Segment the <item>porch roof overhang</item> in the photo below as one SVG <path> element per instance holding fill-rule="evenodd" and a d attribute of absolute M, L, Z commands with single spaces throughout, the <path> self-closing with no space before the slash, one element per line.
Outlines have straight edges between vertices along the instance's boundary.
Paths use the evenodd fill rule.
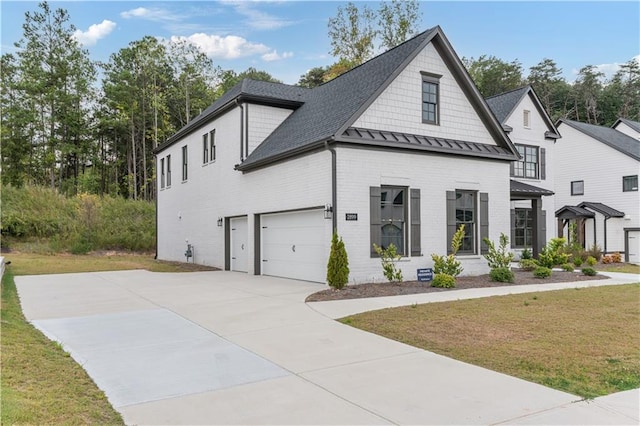
<path fill-rule="evenodd" d="M 555 216 L 560 219 L 565 219 L 588 218 L 594 218 L 596 213 L 577 206 L 572 206 L 566 205 L 559 209 L 555 212 Z"/>
<path fill-rule="evenodd" d="M 510 180 L 510 190 L 511 200 L 535 199 L 544 196 L 549 196 L 554 194 L 554 192 L 549 190 L 532 185 L 524 183 L 514 180 Z"/>
<path fill-rule="evenodd" d="M 578 205 L 578 207 L 587 209 L 591 211 L 597 212 L 601 214 L 607 218 L 618 217 L 616 218 L 624 217 L 625 213 L 617 210 L 609 206 L 602 203 L 592 202 L 583 202 Z"/>

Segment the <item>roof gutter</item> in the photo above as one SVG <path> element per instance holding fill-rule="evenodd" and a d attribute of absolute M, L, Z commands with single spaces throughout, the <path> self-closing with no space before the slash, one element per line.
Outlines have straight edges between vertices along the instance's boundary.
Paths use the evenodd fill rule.
<path fill-rule="evenodd" d="M 332 226 L 333 232 L 337 234 L 338 230 L 337 223 L 337 160 L 337 154 L 335 148 L 329 145 L 329 142 L 335 143 L 335 138 L 331 137 L 324 142 L 325 149 L 329 150 L 331 153 L 331 183 L 332 213 Z"/>
<path fill-rule="evenodd" d="M 261 160 L 257 160 L 249 164 L 241 163 L 235 165 L 234 169 L 240 171 L 245 172 L 249 171 L 270 165 L 281 160 L 296 156 L 305 153 L 323 148 L 326 141 L 333 141 L 333 136 L 326 139 L 322 139 L 295 149 L 280 153 Z"/>

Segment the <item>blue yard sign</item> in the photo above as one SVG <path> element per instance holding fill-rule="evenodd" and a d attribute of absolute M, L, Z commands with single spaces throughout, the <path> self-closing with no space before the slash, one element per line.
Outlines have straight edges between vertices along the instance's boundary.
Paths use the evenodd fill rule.
<path fill-rule="evenodd" d="M 433 279 L 433 269 L 431 268 L 423 268 L 421 269 L 417 269 L 417 278 L 419 282 L 425 282 L 432 281 Z"/>

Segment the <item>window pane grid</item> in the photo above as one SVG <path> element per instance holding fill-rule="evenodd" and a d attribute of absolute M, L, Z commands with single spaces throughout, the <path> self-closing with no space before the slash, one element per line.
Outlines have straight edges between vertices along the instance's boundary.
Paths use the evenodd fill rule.
<path fill-rule="evenodd" d="M 437 123 L 437 115 L 438 93 L 438 84 L 428 81 L 423 81 L 422 88 L 422 121 L 435 124 Z"/>
<path fill-rule="evenodd" d="M 538 158 L 538 147 L 516 145 L 517 151 L 521 155 L 522 159 L 518 161 L 514 162 L 513 173 L 514 177 L 534 178 L 538 178 L 539 163 Z"/>
<path fill-rule="evenodd" d="M 515 209 L 514 237 L 513 246 L 516 247 L 532 247 L 533 231 L 533 213 L 532 209 L 519 208 L 521 209 Z"/>
<path fill-rule="evenodd" d="M 401 188 L 383 187 L 381 191 L 381 247 L 385 250 L 391 243 L 396 247 L 398 254 L 404 255 L 406 253 L 405 248 L 405 236 L 406 230 L 405 225 L 406 219 L 406 188 Z"/>
<path fill-rule="evenodd" d="M 474 192 L 456 192 L 456 230 L 462 225 L 465 225 L 464 234 L 461 247 L 459 251 L 462 253 L 475 253 L 475 237 L 476 217 L 475 213 L 476 209 L 475 194 Z"/>

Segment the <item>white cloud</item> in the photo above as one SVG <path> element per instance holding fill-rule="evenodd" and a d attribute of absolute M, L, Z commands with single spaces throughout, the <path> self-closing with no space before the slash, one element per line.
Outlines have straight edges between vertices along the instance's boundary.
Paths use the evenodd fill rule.
<path fill-rule="evenodd" d="M 120 17 L 127 19 L 136 18 L 140 18 L 159 22 L 163 22 L 178 21 L 183 17 L 170 11 L 163 9 L 156 8 L 148 9 L 150 8 L 138 7 L 140 8 L 132 9 L 127 11 L 121 12 Z"/>
<path fill-rule="evenodd" d="M 99 24 L 95 24 L 91 25 L 87 31 L 75 30 L 74 35 L 75 39 L 84 46 L 88 46 L 95 45 L 97 41 L 105 37 L 112 32 L 115 27 L 116 27 L 116 23 L 108 20 L 104 20 Z"/>
<path fill-rule="evenodd" d="M 609 79 L 619 70 L 621 65 L 627 62 L 621 63 L 616 62 L 607 64 L 601 64 L 595 65 L 596 71 L 603 72 L 605 80 Z M 640 54 L 631 58 L 631 60 L 634 60 L 640 64 Z M 574 68 L 572 71 L 574 75 L 579 75 L 579 70 Z"/>
<path fill-rule="evenodd" d="M 234 7 L 237 13 L 246 17 L 245 24 L 249 27 L 256 30 L 272 30 L 281 28 L 292 24 L 292 21 L 286 20 L 262 11 L 255 9 L 254 7 L 258 2 L 232 0 L 228 0 L 223 2 Z"/>
<path fill-rule="evenodd" d="M 268 62 L 273 61 L 280 60 L 292 57 L 293 56 L 293 52 L 283 52 L 281 55 L 277 53 L 277 50 L 273 50 L 272 52 L 266 53 L 261 56 L 263 60 Z"/>
<path fill-rule="evenodd" d="M 171 36 L 171 42 L 186 41 L 198 47 L 208 56 L 212 58 L 233 59 L 259 54 L 264 54 L 268 53 L 270 49 L 266 45 L 259 43 L 252 43 L 241 37 L 232 35 L 224 36 L 212 35 L 201 33 L 196 33 L 187 37 L 181 36 Z"/>

